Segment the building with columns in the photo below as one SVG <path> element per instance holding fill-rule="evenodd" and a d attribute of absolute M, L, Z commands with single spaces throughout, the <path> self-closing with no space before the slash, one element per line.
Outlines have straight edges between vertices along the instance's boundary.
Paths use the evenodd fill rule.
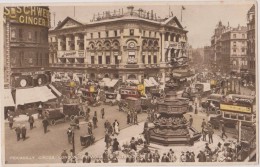
<path fill-rule="evenodd" d="M 165 78 L 174 67 L 180 67 L 184 66 L 187 59 L 186 52 L 187 32 L 176 17 L 172 16 L 162 19 L 157 16 L 153 11 L 145 11 L 141 9 L 135 10 L 133 6 L 128 6 L 126 12 L 122 9 L 111 12 L 107 11 L 102 14 L 94 15 L 93 19 L 87 25 L 69 17 L 64 20 L 54 29 L 49 31 L 49 45 L 50 51 L 49 58 L 52 71 L 60 75 L 67 73 L 72 76 L 77 76 L 81 82 L 85 78 L 96 80 L 102 78 L 116 78 L 120 79 L 124 82 L 128 80 L 137 80 L 141 83 L 143 79 L 150 77 L 155 77 L 165 82 Z"/>

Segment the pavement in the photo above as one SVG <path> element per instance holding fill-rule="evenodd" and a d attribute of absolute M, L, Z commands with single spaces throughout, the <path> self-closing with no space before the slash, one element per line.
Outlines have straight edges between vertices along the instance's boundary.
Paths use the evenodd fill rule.
<path fill-rule="evenodd" d="M 203 141 L 199 140 L 200 141 L 195 142 L 193 146 L 164 146 L 156 144 L 150 143 L 149 147 L 153 154 L 154 150 L 158 150 L 159 153 L 162 157 L 163 153 L 167 153 L 171 149 L 174 151 L 177 158 L 177 162 L 175 163 L 180 163 L 180 160 L 181 152 L 192 151 L 194 152 L 196 156 L 199 152 L 200 150 L 204 150 L 205 148 L 205 144 L 206 144 L 208 140 L 208 135 L 207 137 L 207 141 Z M 125 129 L 121 130 L 119 135 L 114 137 L 115 138 L 119 141 L 120 147 L 123 148 L 122 145 L 126 143 L 130 144 L 129 143 L 132 137 L 139 138 L 141 133 L 143 132 L 143 130 L 144 122 L 142 122 L 137 125 L 131 126 Z M 84 156 L 85 152 L 88 152 L 92 158 L 92 162 L 94 162 L 96 158 L 102 158 L 102 155 L 105 149 L 105 144 L 104 140 L 99 140 L 94 144 L 83 150 L 78 154 L 77 155 L 77 161 L 78 163 L 82 163 L 82 157 Z M 218 142 L 222 143 L 223 146 L 224 141 L 220 136 L 219 132 L 215 131 L 214 135 L 213 136 L 213 142 L 215 143 L 209 144 L 209 148 L 213 149 L 217 147 Z M 118 159 L 119 163 L 125 163 L 126 157 L 124 153 L 120 151 L 118 154 Z M 198 127 L 197 126 L 201 123 L 197 121 L 194 127 L 198 129 Z M 137 149 L 139 150 L 144 146 L 138 146 Z M 234 140 L 229 135 L 229 140 Z M 109 150 L 109 151 L 111 155 L 110 148 Z M 196 162 L 197 162 L 197 158 L 196 158 Z M 189 113 L 188 115 L 185 116 L 189 116 Z"/>

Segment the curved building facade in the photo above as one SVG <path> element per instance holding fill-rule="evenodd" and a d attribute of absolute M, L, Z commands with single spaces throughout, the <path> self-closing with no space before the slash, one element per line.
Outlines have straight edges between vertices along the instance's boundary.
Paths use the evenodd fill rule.
<path fill-rule="evenodd" d="M 173 67 L 182 66 L 187 58 L 186 53 L 187 32 L 182 26 L 177 18 L 173 16 L 164 19 L 160 19 L 153 11 L 146 12 L 141 9 L 135 10 L 133 6 L 128 6 L 126 13 L 122 10 L 111 12 L 107 11 L 102 15 L 96 15 L 91 22 L 85 24 L 69 17 L 64 20 L 54 29 L 49 31 L 50 53 L 50 62 L 52 70 L 63 75 L 66 73 L 79 76 L 81 82 L 85 78 L 91 79 L 110 78 L 118 78 L 123 81 L 130 80 L 138 80 L 139 82 L 148 77 L 155 77 L 164 80 L 167 74 Z M 173 59 L 176 60 L 175 64 L 171 63 Z"/>

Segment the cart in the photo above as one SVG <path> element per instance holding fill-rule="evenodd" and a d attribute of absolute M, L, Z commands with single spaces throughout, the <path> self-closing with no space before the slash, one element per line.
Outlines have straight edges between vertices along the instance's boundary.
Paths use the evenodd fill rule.
<path fill-rule="evenodd" d="M 142 111 L 141 105 L 141 101 L 140 98 L 128 97 L 125 99 L 124 100 L 125 104 L 126 103 L 128 109 L 137 111 L 138 113 Z"/>
<path fill-rule="evenodd" d="M 65 116 L 62 112 L 61 110 L 62 110 L 61 108 L 58 108 L 54 109 L 45 109 L 43 112 L 43 116 L 46 117 L 49 122 L 50 125 L 57 125 L 55 124 L 59 121 L 65 122 L 66 120 L 65 121 Z"/>
<path fill-rule="evenodd" d="M 75 103 L 72 104 L 64 104 L 63 107 L 63 114 L 67 117 L 65 118 L 70 118 L 70 120 L 74 120 L 75 116 L 84 117 L 85 117 L 85 114 L 83 110 L 82 112 L 79 106 L 81 104 Z"/>
<path fill-rule="evenodd" d="M 86 135 L 84 136 L 80 136 L 80 140 L 81 146 L 86 147 L 90 146 L 90 145 L 94 144 L 95 140 L 95 137 L 92 135 Z"/>
<path fill-rule="evenodd" d="M 96 91 L 92 92 L 84 90 L 82 92 L 82 97 L 81 97 L 83 102 L 87 101 L 89 103 L 87 104 L 93 107 L 100 106 L 100 104 L 101 104 L 99 100 L 97 100 L 98 92 Z"/>
<path fill-rule="evenodd" d="M 117 98 L 116 100 L 117 94 L 116 93 L 108 92 L 106 92 L 105 95 L 106 96 L 105 100 L 105 104 L 108 104 L 112 106 L 117 104 Z"/>

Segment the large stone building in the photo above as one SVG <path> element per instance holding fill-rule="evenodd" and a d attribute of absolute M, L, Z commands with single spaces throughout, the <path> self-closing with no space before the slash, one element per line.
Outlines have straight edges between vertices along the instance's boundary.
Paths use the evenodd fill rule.
<path fill-rule="evenodd" d="M 4 78 L 5 86 L 11 88 L 20 88 L 31 87 L 39 85 L 45 84 L 50 81 L 50 72 L 47 70 L 49 62 L 48 38 L 49 20 L 49 7 L 29 7 L 25 6 L 23 7 L 5 7 L 4 10 L 4 72 Z"/>
<path fill-rule="evenodd" d="M 177 18 L 172 16 L 161 20 L 153 11 L 145 11 L 141 9 L 135 10 L 133 6 L 128 6 L 127 11 L 119 10 L 112 12 L 107 11 L 100 15 L 95 15 L 91 22 L 85 24 L 69 17 L 64 20 L 54 29 L 49 31 L 50 59 L 50 63 L 53 72 L 59 75 L 65 75 L 65 73 L 74 77 L 78 77 L 80 82 L 86 78 L 95 80 L 106 77 L 111 78 L 120 78 L 123 82 L 129 80 L 136 80 L 140 82 L 147 77 L 157 77 L 164 81 L 169 72 L 174 67 L 180 67 L 185 65 L 187 61 L 186 51 L 187 31 L 182 26 Z"/>
<path fill-rule="evenodd" d="M 214 51 L 212 47 L 210 46 L 205 46 L 204 49 L 204 64 L 211 68 L 212 69 L 214 69 L 214 65 L 215 67 L 214 62 Z"/>
<path fill-rule="evenodd" d="M 247 43 L 248 47 L 247 51 L 248 61 L 248 68 L 249 74 L 251 79 L 250 80 L 254 82 L 255 82 L 255 78 L 256 64 L 255 60 L 256 60 L 255 43 L 255 35 L 256 37 L 255 30 L 255 5 L 253 5 L 250 9 L 247 14 Z"/>
<path fill-rule="evenodd" d="M 228 25 L 229 26 L 224 26 L 220 21 L 216 29 L 211 41 L 211 47 L 215 49 L 214 50 L 215 58 L 214 56 L 215 63 L 214 63 L 217 69 L 222 71 L 225 72 L 232 72 L 239 73 L 245 69 L 247 68 L 247 58 L 246 54 L 247 50 L 247 42 L 246 44 L 247 36 L 247 28 L 239 25 L 238 26 L 237 28 L 233 28 Z"/>

